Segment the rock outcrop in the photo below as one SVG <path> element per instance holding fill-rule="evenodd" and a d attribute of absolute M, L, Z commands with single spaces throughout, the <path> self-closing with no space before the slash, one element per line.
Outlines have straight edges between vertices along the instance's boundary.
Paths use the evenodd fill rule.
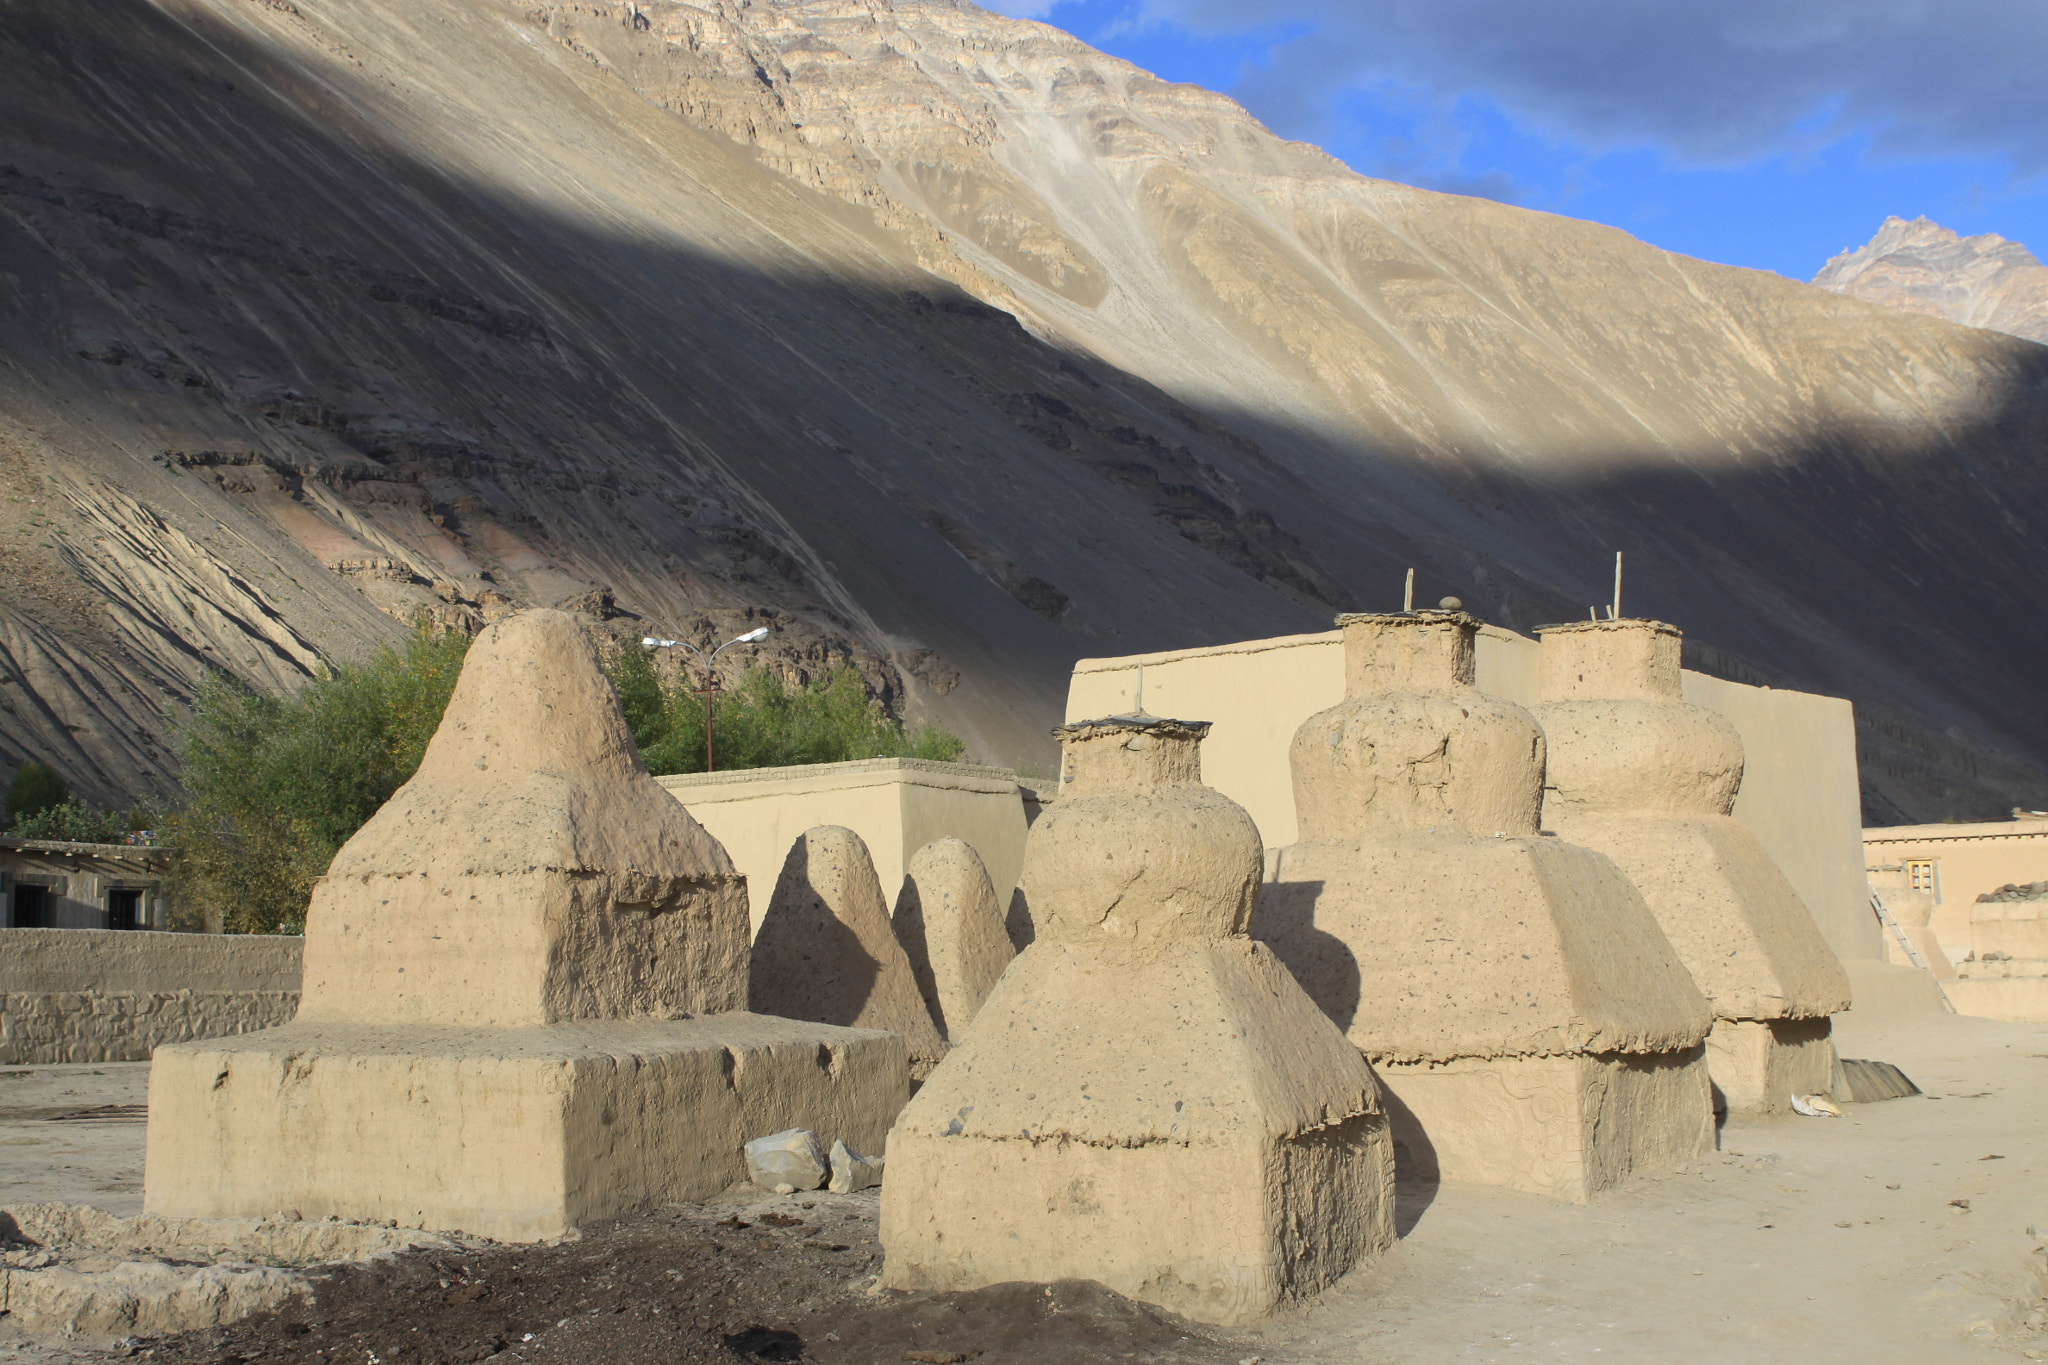
<path fill-rule="evenodd" d="M 1161 81 L 1053 29 L 946 0 L 766 0 L 745 6 L 370 0 L 353 5 L 23 3 L 0 15 L 0 271 L 34 283 L 0 317 L 0 727 L 0 772 L 33 755 L 103 800 L 168 788 L 170 721 L 212 668 L 278 692 L 397 633 L 399 613 L 466 630 L 515 608 L 568 604 L 600 628 L 680 637 L 691 622 L 772 613 L 791 670 L 843 657 L 911 715 L 946 722 L 985 760 L 1040 762 L 1073 658 L 1314 629 L 1336 603 L 1385 601 L 1407 565 L 1518 628 L 1583 615 L 1611 547 L 1627 549 L 1644 605 L 1687 624 L 1729 671 L 1856 699 L 1873 807 L 1893 821 L 2048 805 L 2048 716 L 2016 702 L 2048 668 L 2048 627 L 2033 606 L 2047 492 L 2048 358 L 2036 346 L 1665 253 L 1602 226 L 1367 179 L 1266 130 L 1223 96 Z"/>
<path fill-rule="evenodd" d="M 1966 238 L 1923 217 L 1911 221 L 1889 216 L 1870 242 L 1832 257 L 1811 282 L 1823 289 L 1895 308 L 2048 344 L 2048 271 L 2025 246 L 1990 233 Z"/>

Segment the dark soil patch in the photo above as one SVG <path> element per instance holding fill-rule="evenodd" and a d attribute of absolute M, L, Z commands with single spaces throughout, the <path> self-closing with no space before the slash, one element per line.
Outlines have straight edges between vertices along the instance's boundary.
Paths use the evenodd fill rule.
<path fill-rule="evenodd" d="M 137 1344 L 137 1357 L 154 1365 L 656 1365 L 733 1365 L 747 1361 L 861 1365 L 972 1360 L 978 1365 L 1213 1365 L 1242 1358 L 1224 1337 L 1085 1281 L 1001 1285 L 961 1294 L 906 1294 L 872 1289 L 881 1264 L 873 1197 L 822 1195 L 742 1199 L 661 1212 L 585 1230 L 582 1240 L 554 1246 L 490 1245 L 464 1252 L 431 1250 L 320 1271 L 313 1300 L 228 1327 Z"/>

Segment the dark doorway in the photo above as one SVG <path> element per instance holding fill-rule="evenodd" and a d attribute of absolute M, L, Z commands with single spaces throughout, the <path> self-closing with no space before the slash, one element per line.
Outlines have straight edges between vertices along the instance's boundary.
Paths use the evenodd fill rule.
<path fill-rule="evenodd" d="M 49 887 L 18 883 L 10 890 L 8 927 L 33 928 L 49 927 Z"/>
<path fill-rule="evenodd" d="M 143 891 L 135 888 L 112 888 L 107 891 L 108 919 L 108 928 L 118 930 L 139 930 L 147 927 L 144 921 Z"/>

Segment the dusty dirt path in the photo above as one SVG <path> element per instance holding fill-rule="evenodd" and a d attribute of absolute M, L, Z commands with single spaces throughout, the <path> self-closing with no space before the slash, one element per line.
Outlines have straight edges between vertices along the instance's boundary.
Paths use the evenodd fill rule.
<path fill-rule="evenodd" d="M 149 1064 L 141 1062 L 0 1067 L 0 1206 L 57 1201 L 88 1204 L 126 1217 L 141 1213 L 145 1105 Z"/>
<path fill-rule="evenodd" d="M 776 1201 L 763 1196 L 660 1216 L 619 1232 L 619 1272 L 599 1297 L 612 1311 L 590 1318 L 589 1257 L 611 1233 L 550 1252 L 506 1248 L 506 1273 L 578 1281 L 558 1326 L 554 1291 L 535 1304 L 536 1349 L 559 1365 L 682 1365 L 702 1342 L 724 1359 L 722 1336 L 751 1325 L 798 1332 L 808 1361 L 896 1361 L 906 1349 L 984 1350 L 984 1361 L 1263 1360 L 1266 1365 L 1416 1365 L 1463 1361 L 1526 1365 L 1605 1359 L 1660 1365 L 1771 1365 L 1842 1360 L 1868 1365 L 1966 1365 L 2048 1358 L 2041 1296 L 2048 1196 L 2048 1026 L 1935 1017 L 1880 1026 L 1841 1024 L 1842 1052 L 1900 1064 L 1927 1096 L 1849 1108 L 1841 1120 L 1790 1119 L 1729 1125 L 1718 1154 L 1688 1171 L 1641 1181 L 1582 1208 L 1476 1188 L 1404 1188 L 1403 1241 L 1381 1264 L 1355 1275 L 1315 1305 L 1251 1333 L 1181 1333 L 1170 1320 L 1078 1285 L 1053 1297 L 998 1289 L 973 1297 L 862 1294 L 874 1267 L 872 1195 L 790 1208 L 805 1224 L 783 1228 L 758 1220 Z M 0 1113 L 0 1203 L 24 1196 L 126 1206 L 129 1172 L 140 1165 L 141 1124 L 80 1126 Z M 447 1273 L 424 1266 L 363 1282 L 346 1338 L 379 1314 L 407 1332 L 440 1317 L 468 1332 L 469 1307 L 444 1302 Z M 164 1343 L 157 1361 L 294 1360 L 329 1342 L 253 1327 L 249 1339 Z M 126 1068 L 42 1068 L 56 1104 L 119 1103 L 137 1083 Z M 68 1352 L 51 1342 L 31 1347 L 0 1330 L 0 1365 L 61 1360 Z M 450 1360 L 493 1338 L 488 1332 L 449 1337 Z M 689 1342 L 662 1322 L 695 1328 L 701 1315 L 714 1330 Z M 737 1230 L 716 1225 L 736 1212 L 753 1226 Z M 12 1134 L 49 1140 L 5 1146 Z M 827 1234 L 839 1252 L 808 1246 Z M 479 1302 L 510 1312 L 512 1297 Z"/>
<path fill-rule="evenodd" d="M 1259 1351 L 1271 1365 L 1477 1361 L 1521 1365 L 1600 1358 L 1665 1365 L 1770 1365 L 1842 1360 L 1871 1365 L 1940 1365 L 2044 1358 L 2048 1340 L 2025 1328 L 2026 1304 L 2038 1305 L 2044 1287 L 2041 1234 L 2048 1223 L 2048 1027 L 1938 1016 L 1875 1027 L 1839 1020 L 1840 1052 L 1899 1064 L 1927 1096 L 1849 1107 L 1841 1120 L 1791 1118 L 1727 1125 L 1718 1155 L 1684 1172 L 1639 1182 L 1580 1208 L 1474 1187 L 1410 1193 L 1402 1244 L 1379 1266 L 1353 1276 L 1316 1306 L 1260 1332 Z"/>

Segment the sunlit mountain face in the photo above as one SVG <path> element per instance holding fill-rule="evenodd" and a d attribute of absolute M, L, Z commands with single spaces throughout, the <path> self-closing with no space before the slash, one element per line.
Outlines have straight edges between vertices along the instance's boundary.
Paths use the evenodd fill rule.
<path fill-rule="evenodd" d="M 1394 607 L 1410 565 L 1425 601 L 1447 592 L 1511 628 L 1583 616 L 1626 551 L 1631 611 L 1682 626 L 1694 668 L 1856 700 L 1870 819 L 1937 819 L 2048 804 L 2048 638 L 2039 547 L 2048 535 L 2048 348 L 1652 248 L 1612 228 L 1359 177 L 1308 145 L 1278 140 L 1227 98 L 1154 78 L 1055 30 L 953 3 L 509 6 L 486 0 L 121 0 L 84 9 L 29 1 L 1 14 L 0 415 L 0 758 L 40 757 L 104 800 L 167 786 L 167 734 L 209 669 L 280 690 L 400 632 L 417 612 L 462 629 L 522 604 L 567 604 L 615 635 L 728 635 L 773 622 L 762 658 L 794 677 L 849 660 L 890 703 L 961 732 L 976 759 L 1044 764 L 1073 660 L 1326 628 L 1334 611 Z"/>

